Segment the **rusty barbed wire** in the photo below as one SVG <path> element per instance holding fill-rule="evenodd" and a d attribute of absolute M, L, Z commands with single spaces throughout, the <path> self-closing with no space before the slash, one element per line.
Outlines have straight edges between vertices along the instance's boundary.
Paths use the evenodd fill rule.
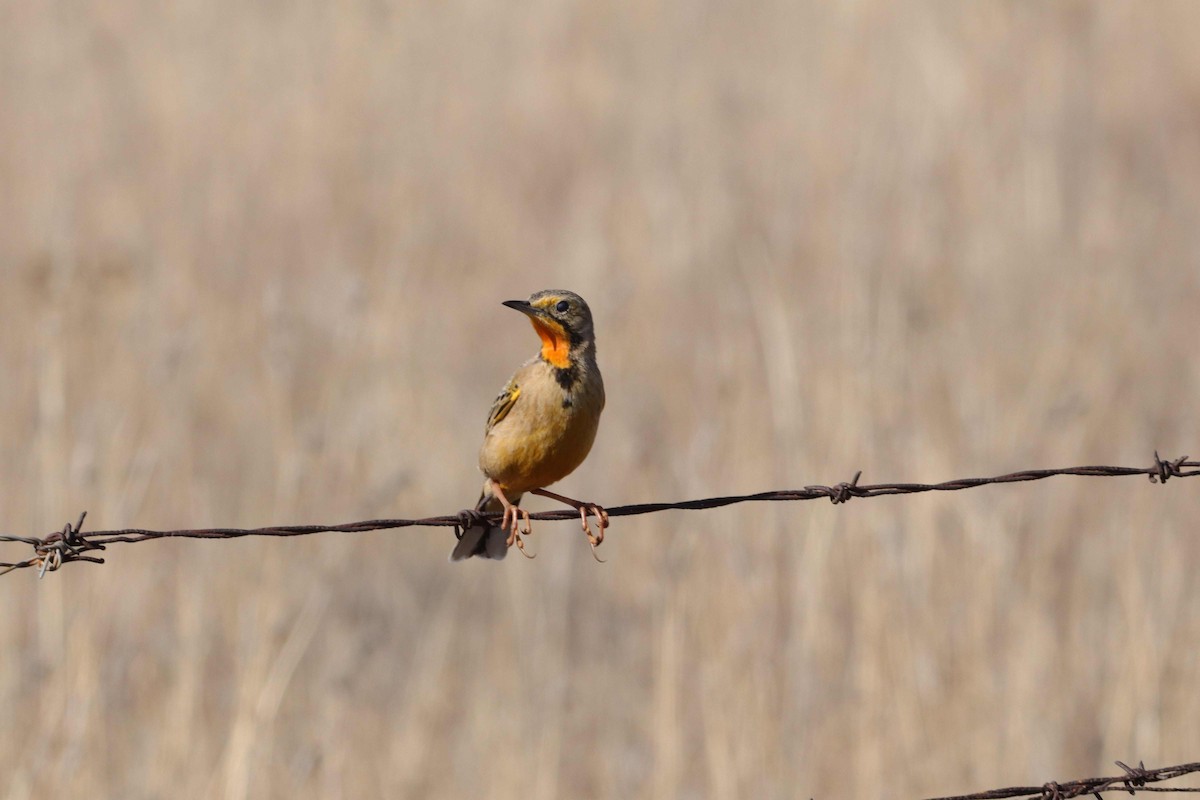
<path fill-rule="evenodd" d="M 1175 779 L 1184 775 L 1200 772 L 1200 762 L 1191 763 L 1148 770 L 1141 761 L 1135 768 L 1117 760 L 1115 764 L 1123 770 L 1124 774 L 1119 776 L 1083 779 L 1063 782 L 1051 781 L 1039 786 L 1017 786 L 991 790 L 970 794 L 936 798 L 932 800 L 1000 800 L 1004 798 L 1023 798 L 1027 800 L 1064 800 L 1090 794 L 1100 799 L 1103 792 L 1118 791 L 1134 794 L 1139 792 L 1200 793 L 1200 787 L 1150 787 L 1146 784 Z"/>
<path fill-rule="evenodd" d="M 254 536 L 288 537 L 321 533 L 350 533 L 410 527 L 453 527 L 459 537 L 462 530 L 486 521 L 498 523 L 500 514 L 484 515 L 471 509 L 464 509 L 456 514 L 414 519 L 380 519 L 330 525 L 284 525 L 250 529 L 224 528 L 168 530 L 128 529 L 82 532 L 86 511 L 75 522 L 43 538 L 0 534 L 0 542 L 24 543 L 33 547 L 35 555 L 23 561 L 0 563 L 0 575 L 22 568 L 37 568 L 41 577 L 71 562 L 105 563 L 95 552 L 104 551 L 108 545 L 170 538 L 227 539 Z M 851 480 L 830 486 L 812 485 L 802 489 L 769 491 L 746 495 L 725 496 L 682 501 L 635 504 L 606 508 L 609 517 L 630 516 L 672 510 L 706 510 L 747 502 L 799 501 L 826 498 L 836 505 L 857 498 L 939 491 L 956 491 L 986 485 L 1035 481 L 1062 475 L 1097 477 L 1147 476 L 1152 483 L 1164 483 L 1171 478 L 1200 476 L 1200 462 L 1189 461 L 1189 455 L 1168 461 L 1160 458 L 1156 450 L 1151 467 L 1086 466 L 1021 471 L 992 477 L 958 479 L 935 484 L 911 483 L 860 485 L 861 470 Z M 547 521 L 579 518 L 579 511 L 563 509 L 531 513 L 529 519 Z"/>

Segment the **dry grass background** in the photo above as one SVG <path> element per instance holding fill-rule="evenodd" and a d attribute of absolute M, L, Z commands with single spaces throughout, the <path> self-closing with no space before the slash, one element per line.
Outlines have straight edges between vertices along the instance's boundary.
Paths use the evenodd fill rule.
<path fill-rule="evenodd" d="M 1194 4 L 587 3 L 73 3 L 14 0 L 0 9 L 0 442 L 0 523 L 7 532 L 48 533 L 88 508 L 92 527 L 252 526 L 452 512 L 475 499 L 482 420 L 495 391 L 536 344 L 528 325 L 498 302 L 557 285 L 580 291 L 595 309 L 609 402 L 593 456 L 561 489 L 611 504 L 837 482 L 864 467 L 867 480 L 930 480 L 1074 463 L 1148 464 L 1153 450 L 1198 453 L 1196 328 L 1200 299 L 1200 12 Z M 1114 758 L 1164 764 L 1200 757 L 1200 495 L 1190 482 L 1062 479 L 948 495 L 673 513 L 616 520 L 600 567 L 570 524 L 544 524 L 531 540 L 539 559 L 449 565 L 450 532 L 422 530 L 277 541 L 147 543 L 36 582 L 28 571 L 0 581 L 3 797 L 903 797 L 1109 772 Z"/>

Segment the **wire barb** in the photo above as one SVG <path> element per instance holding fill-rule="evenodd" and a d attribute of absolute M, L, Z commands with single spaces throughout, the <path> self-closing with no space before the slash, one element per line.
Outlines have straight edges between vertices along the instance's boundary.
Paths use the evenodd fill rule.
<path fill-rule="evenodd" d="M 864 497 L 870 495 L 860 492 L 858 484 L 863 471 L 858 470 L 850 482 L 841 482 L 831 487 L 818 485 L 804 487 L 806 492 L 812 492 L 820 496 L 827 496 L 834 505 L 845 503 L 853 497 Z"/>
<path fill-rule="evenodd" d="M 36 568 L 40 577 L 73 562 L 105 563 L 103 559 L 89 554 L 116 543 L 132 543 L 166 538 L 225 539 L 253 536 L 287 537 L 320 533 L 352 533 L 410 527 L 451 527 L 459 539 L 465 530 L 476 525 L 501 525 L 501 513 L 488 515 L 473 509 L 465 509 L 451 515 L 414 519 L 381 519 L 330 525 L 289 525 L 250 529 L 228 528 L 169 530 L 129 529 L 81 532 L 86 513 L 81 514 L 77 522 L 42 538 L 0 534 L 0 542 L 17 542 L 33 547 L 34 556 L 23 561 L 0 563 L 0 575 L 22 568 Z M 604 508 L 605 517 L 631 516 L 670 510 L 706 510 L 742 503 L 810 500 L 825 497 L 835 504 L 847 503 L 849 499 L 937 491 L 956 491 L 985 485 L 1035 481 L 1061 475 L 1096 477 L 1147 476 L 1152 483 L 1164 483 L 1170 478 L 1200 476 L 1200 462 L 1190 461 L 1188 456 L 1164 461 L 1155 450 L 1153 465 L 1147 468 L 1108 466 L 1086 466 L 1024 471 L 984 478 L 965 478 L 934 484 L 907 483 L 860 485 L 861 471 L 856 472 L 852 480 L 830 486 L 812 485 L 800 489 L 769 491 L 746 495 L 717 497 L 671 502 L 646 503 Z M 538 520 L 579 519 L 579 510 L 562 509 L 529 514 L 527 519 Z"/>
<path fill-rule="evenodd" d="M 1125 787 L 1131 795 L 1135 794 L 1135 787 L 1140 788 L 1146 785 L 1149 774 L 1145 769 L 1144 762 L 1139 761 L 1137 768 L 1133 768 L 1120 761 L 1116 761 L 1115 764 L 1126 772 L 1127 778 L 1124 782 Z"/>
<path fill-rule="evenodd" d="M 1164 484 L 1171 477 L 1187 477 L 1197 473 L 1184 473 L 1180 467 L 1188 463 L 1189 456 L 1184 456 L 1173 461 L 1165 461 L 1160 458 L 1157 449 L 1154 453 L 1155 463 L 1154 467 L 1155 471 L 1149 475 L 1150 482 Z"/>
<path fill-rule="evenodd" d="M 454 526 L 454 532 L 457 539 L 461 540 L 464 533 L 472 527 L 477 526 L 487 526 L 487 519 L 485 515 L 473 508 L 467 508 L 459 511 L 456 516 L 457 521 Z"/>

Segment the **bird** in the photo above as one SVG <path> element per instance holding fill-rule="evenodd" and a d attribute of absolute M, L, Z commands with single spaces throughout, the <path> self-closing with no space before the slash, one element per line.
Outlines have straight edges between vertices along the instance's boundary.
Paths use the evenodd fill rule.
<path fill-rule="evenodd" d="M 579 501 L 544 489 L 574 471 L 586 459 L 594 442 L 605 401 L 604 383 L 597 363 L 592 313 L 583 298 L 569 290 L 545 290 L 536 292 L 526 300 L 508 300 L 501 304 L 526 314 L 541 341 L 541 350 L 514 373 L 492 404 L 486 423 L 484 440 L 479 453 L 479 467 L 485 479 L 475 510 L 475 516 L 503 512 L 500 524 L 477 523 L 464 529 L 449 559 L 457 561 L 476 556 L 488 559 L 503 559 L 513 544 L 529 558 L 522 536 L 532 533 L 529 512 L 518 506 L 525 493 L 541 495 L 573 507 L 580 513 L 581 525 L 597 561 L 596 547 L 602 543 L 609 514 L 596 503 Z M 589 515 L 596 517 L 598 530 L 594 533 L 589 524 Z"/>

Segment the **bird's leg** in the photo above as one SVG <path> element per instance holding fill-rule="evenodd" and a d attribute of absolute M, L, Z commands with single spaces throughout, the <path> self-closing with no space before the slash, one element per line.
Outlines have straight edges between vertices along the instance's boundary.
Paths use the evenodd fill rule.
<path fill-rule="evenodd" d="M 596 548 L 604 541 L 604 532 L 608 525 L 608 514 L 604 508 L 596 504 L 583 502 L 543 489 L 533 489 L 531 493 L 547 497 L 573 507 L 580 512 L 582 530 L 586 535 L 594 558 L 599 562 L 604 563 L 596 554 Z M 587 519 L 589 514 L 595 516 L 598 522 L 598 529 L 594 534 Z"/>
<path fill-rule="evenodd" d="M 537 556 L 527 552 L 521 534 L 528 535 L 532 533 L 529 512 L 515 505 L 508 500 L 498 483 L 491 479 L 490 484 L 490 490 L 493 496 L 501 502 L 504 510 L 500 528 L 508 531 L 506 546 L 511 547 L 515 544 L 522 554 L 531 559 Z"/>

